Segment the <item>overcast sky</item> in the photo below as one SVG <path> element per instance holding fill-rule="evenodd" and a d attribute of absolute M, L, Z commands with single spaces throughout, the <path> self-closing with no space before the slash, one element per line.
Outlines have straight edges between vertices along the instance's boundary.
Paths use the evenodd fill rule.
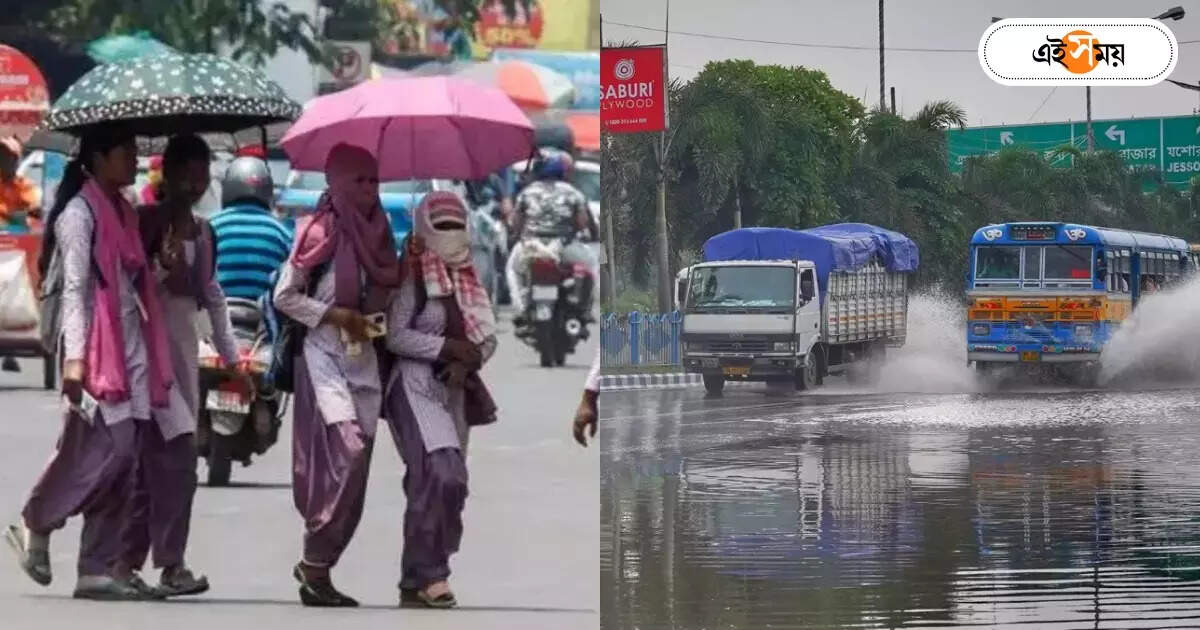
<path fill-rule="evenodd" d="M 1004 87 L 989 80 L 979 66 L 976 48 L 992 17 L 1017 18 L 1150 17 L 1181 4 L 1189 13 L 1183 20 L 1165 22 L 1181 43 L 1181 54 L 1172 78 L 1194 84 L 1200 81 L 1200 43 L 1183 43 L 1200 39 L 1200 0 L 885 0 L 885 48 L 961 49 L 967 52 L 917 52 L 886 50 L 886 85 L 896 87 L 897 109 L 910 114 L 927 101 L 949 99 L 965 107 L 971 126 L 1084 119 L 1086 110 L 1083 87 Z M 669 51 L 671 76 L 689 80 L 709 61 L 736 58 L 786 65 L 801 65 L 827 72 L 834 86 L 874 106 L 879 101 L 878 0 L 674 0 L 671 5 Z M 1152 87 L 1108 87 L 1092 89 L 1094 119 L 1190 114 L 1200 106 L 1200 94 L 1164 82 Z M 635 41 L 644 44 L 662 43 L 667 0 L 600 0 L 605 42 Z M 700 37 L 684 33 L 806 44 L 801 46 Z M 811 44 L 868 47 L 868 51 L 815 47 Z M 654 28 L 650 30 L 622 26 L 617 23 Z"/>

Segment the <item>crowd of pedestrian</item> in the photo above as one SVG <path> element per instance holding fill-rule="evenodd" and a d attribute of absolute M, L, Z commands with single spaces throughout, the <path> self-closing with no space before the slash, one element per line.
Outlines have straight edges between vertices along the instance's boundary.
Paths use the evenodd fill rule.
<path fill-rule="evenodd" d="M 313 216 L 292 233 L 281 227 L 256 191 L 270 188 L 269 170 L 251 161 L 229 167 L 254 185 L 226 187 L 224 210 L 205 221 L 191 211 L 209 187 L 210 148 L 199 136 L 172 137 L 161 161 L 161 173 L 135 209 L 123 192 L 135 182 L 137 149 L 131 131 L 113 126 L 89 130 L 68 167 L 46 221 L 39 276 L 51 285 L 59 278 L 64 422 L 54 454 L 31 491 L 20 520 L 5 531 L 25 573 L 41 586 L 51 584 L 50 539 L 72 515 L 84 516 L 75 597 L 102 600 L 150 600 L 206 592 L 209 579 L 192 571 L 185 559 L 194 493 L 198 401 L 196 313 L 203 311 L 211 321 L 213 342 L 225 363 L 250 378 L 231 332 L 225 297 L 260 298 L 265 292 L 302 335 L 291 360 L 294 379 L 292 483 L 295 506 L 304 521 L 303 551 L 292 572 L 305 606 L 356 607 L 356 600 L 336 589 L 330 575 L 361 519 L 370 460 L 379 419 L 388 425 L 407 470 L 400 605 L 449 609 L 457 603 L 449 582 L 449 561 L 463 537 L 462 513 L 468 493 L 466 453 L 471 428 L 496 421 L 496 407 L 480 373 L 498 346 L 493 306 L 473 267 L 468 230 L 469 212 L 457 194 L 428 193 L 413 214 L 414 231 L 398 247 L 379 201 L 379 166 L 371 152 L 346 144 L 333 147 L 324 166 L 328 185 Z M 583 446 L 596 429 L 598 356 L 574 421 L 574 435 Z M 154 587 L 140 577 L 149 558 L 162 573 Z"/>

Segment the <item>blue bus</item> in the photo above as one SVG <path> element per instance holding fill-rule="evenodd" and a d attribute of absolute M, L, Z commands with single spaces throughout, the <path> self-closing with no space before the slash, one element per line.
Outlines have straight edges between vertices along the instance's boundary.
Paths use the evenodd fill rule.
<path fill-rule="evenodd" d="M 1059 368 L 1079 367 L 1083 374 L 1091 374 L 1106 343 L 1143 296 L 1180 281 L 1195 270 L 1196 258 L 1187 242 L 1177 237 L 1063 223 L 1034 222 L 991 225 L 978 229 L 971 240 L 969 256 L 967 338 L 968 359 L 981 373 L 1002 364 L 1051 364 Z"/>

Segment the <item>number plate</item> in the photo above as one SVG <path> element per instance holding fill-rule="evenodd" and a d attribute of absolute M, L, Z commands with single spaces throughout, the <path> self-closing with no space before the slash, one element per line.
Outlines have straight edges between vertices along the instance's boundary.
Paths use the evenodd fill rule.
<path fill-rule="evenodd" d="M 233 392 L 216 390 L 211 390 L 207 392 L 206 409 L 218 412 L 238 414 L 248 414 L 250 408 L 249 401 L 241 394 L 237 392 Z"/>
<path fill-rule="evenodd" d="M 531 292 L 533 301 L 557 301 L 559 292 L 558 287 L 554 286 L 541 285 L 532 287 Z"/>
<path fill-rule="evenodd" d="M 1021 353 L 1021 362 L 1036 362 L 1040 361 L 1040 353 L 1035 351 L 1026 351 Z"/>
<path fill-rule="evenodd" d="M 725 367 L 722 372 L 727 376 L 748 376 L 750 372 L 750 367 Z"/>

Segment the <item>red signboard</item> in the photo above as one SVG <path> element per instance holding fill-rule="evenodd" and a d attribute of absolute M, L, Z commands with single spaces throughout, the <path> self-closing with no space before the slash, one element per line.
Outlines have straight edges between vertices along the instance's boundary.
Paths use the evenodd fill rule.
<path fill-rule="evenodd" d="M 665 127 L 664 47 L 636 47 L 632 48 L 605 48 L 601 50 L 601 122 L 605 131 L 612 133 L 629 133 L 662 131 Z"/>
<path fill-rule="evenodd" d="M 49 95 L 46 82 L 38 67 L 26 56 L 12 47 L 0 44 L 0 136 L 15 134 L 25 140 L 49 109 Z"/>

